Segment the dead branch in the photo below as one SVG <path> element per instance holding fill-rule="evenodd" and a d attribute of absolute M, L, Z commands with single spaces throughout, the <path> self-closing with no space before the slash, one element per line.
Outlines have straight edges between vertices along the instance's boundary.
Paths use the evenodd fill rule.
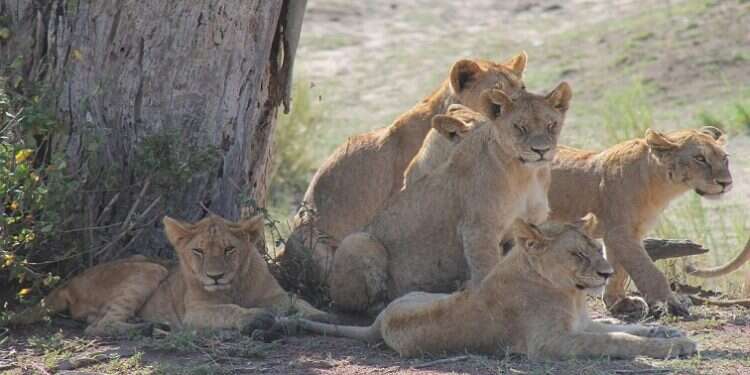
<path fill-rule="evenodd" d="M 726 300 L 716 300 L 704 298 L 692 295 L 689 295 L 689 297 L 694 304 L 699 305 L 705 305 L 725 307 L 738 306 L 750 308 L 750 299 Z"/>
<path fill-rule="evenodd" d="M 683 257 L 703 254 L 708 252 L 709 250 L 704 248 L 703 246 L 690 240 L 674 239 L 664 239 L 648 238 L 643 240 L 643 244 L 645 249 L 653 261 L 664 259 Z"/>

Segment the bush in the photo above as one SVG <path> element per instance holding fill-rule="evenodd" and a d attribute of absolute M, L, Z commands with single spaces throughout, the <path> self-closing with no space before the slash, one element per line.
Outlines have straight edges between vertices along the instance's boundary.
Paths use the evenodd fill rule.
<path fill-rule="evenodd" d="M 28 98 L 17 95 L 11 96 L 7 92 L 4 80 L 0 76 L 0 195 L 2 202 L 0 213 L 0 285 L 3 291 L 0 295 L 0 303 L 6 312 L 10 303 L 28 301 L 38 296 L 43 289 L 53 286 L 61 278 L 50 269 L 49 253 L 55 248 L 50 243 L 63 217 L 52 207 L 59 202 L 52 198 L 55 194 L 49 192 L 65 188 L 63 174 L 64 164 L 53 160 L 46 152 L 49 136 L 56 125 L 54 114 L 49 112 L 38 95 Z M 34 262 L 40 259 L 46 259 L 44 263 Z"/>

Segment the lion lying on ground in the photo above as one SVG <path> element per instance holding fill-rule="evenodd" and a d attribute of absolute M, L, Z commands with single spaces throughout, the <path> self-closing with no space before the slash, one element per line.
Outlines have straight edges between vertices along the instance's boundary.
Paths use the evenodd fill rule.
<path fill-rule="evenodd" d="M 269 328 L 274 322 L 273 314 L 284 314 L 294 311 L 313 319 L 330 319 L 327 314 L 314 308 L 304 301 L 296 299 L 286 293 L 271 275 L 264 260 L 253 244 L 263 229 L 263 217 L 259 216 L 233 224 L 213 214 L 194 224 L 187 224 L 168 217 L 163 220 L 167 237 L 177 251 L 179 263 L 168 268 L 141 255 L 96 266 L 71 279 L 67 284 L 54 290 L 37 306 L 12 318 L 10 324 L 29 324 L 40 320 L 49 314 L 69 310 L 74 319 L 90 323 L 84 332 L 89 335 L 117 335 L 136 329 L 141 329 L 147 325 L 129 323 L 130 318 L 137 317 L 149 322 L 168 323 L 173 327 L 210 328 Z"/>
<path fill-rule="evenodd" d="M 322 334 L 347 337 L 373 342 L 382 340 L 402 356 L 414 357 L 429 353 L 463 352 L 504 353 L 505 347 L 516 353 L 525 353 L 532 359 L 558 359 L 574 356 L 631 358 L 642 355 L 658 358 L 676 357 L 696 353 L 696 344 L 676 330 L 661 326 L 615 325 L 591 320 L 587 311 L 586 294 L 598 293 L 614 270 L 601 255 L 601 247 L 586 235 L 595 223 L 595 216 L 589 215 L 575 225 L 547 223 L 538 228 L 518 220 L 514 223 L 515 246 L 506 258 L 495 265 L 491 273 L 478 287 L 451 294 L 413 292 L 397 299 L 379 314 L 373 325 L 366 327 L 340 326 L 303 320 L 282 319 L 282 324 L 292 328 L 299 326 L 310 331 Z"/>
<path fill-rule="evenodd" d="M 430 121 L 434 115 L 442 114 L 451 103 L 461 103 L 473 108 L 477 108 L 483 90 L 500 86 L 509 94 L 523 88 L 522 75 L 525 69 L 527 58 L 524 52 L 503 64 L 480 60 L 460 60 L 452 66 L 449 76 L 435 92 L 398 118 L 388 127 L 351 137 L 333 152 L 314 175 L 303 199 L 305 205 L 294 218 L 293 231 L 283 253 L 277 258 L 283 273 L 287 275 L 308 275 L 311 271 L 314 276 L 301 282 L 307 284 L 320 283 L 328 273 L 335 248 L 340 240 L 371 221 L 390 196 L 401 188 L 404 170 L 421 147 L 424 137 L 430 129 Z M 313 264 L 312 270 L 307 269 L 310 257 Z"/>
<path fill-rule="evenodd" d="M 598 216 L 602 224 L 595 236 L 604 240 L 608 260 L 616 270 L 604 293 L 604 301 L 615 314 L 643 304 L 626 296 L 626 282 L 629 274 L 649 304 L 667 302 L 669 312 L 679 315 L 687 315 L 688 311 L 671 291 L 666 278 L 656 267 L 643 248 L 642 239 L 655 225 L 659 216 L 672 200 L 690 190 L 706 198 L 717 197 L 731 190 L 732 182 L 727 154 L 724 150 L 725 136 L 718 128 L 706 127 L 699 130 L 682 130 L 665 134 L 647 129 L 644 139 L 634 139 L 598 152 L 561 147 L 552 167 L 552 184 L 549 191 L 552 219 L 568 221 L 591 211 Z"/>
<path fill-rule="evenodd" d="M 562 83 L 545 97 L 521 91 L 510 97 L 500 90 L 492 89 L 483 93 L 482 111 L 488 119 L 471 131 L 441 167 L 395 194 L 389 202 L 362 231 L 345 237 L 335 253 L 329 283 L 330 298 L 338 308 L 351 311 L 379 311 L 386 302 L 412 291 L 446 292 L 453 291 L 468 277 L 470 286 L 477 286 L 497 261 L 499 254 L 499 240 L 509 228 L 514 218 L 525 215 L 524 209 L 537 205 L 534 200 L 547 198 L 536 194 L 538 169 L 547 167 L 554 155 L 559 135 L 572 93 L 567 83 Z M 456 126 L 466 126 L 460 118 L 439 114 L 433 118 L 433 123 L 453 121 Z"/>

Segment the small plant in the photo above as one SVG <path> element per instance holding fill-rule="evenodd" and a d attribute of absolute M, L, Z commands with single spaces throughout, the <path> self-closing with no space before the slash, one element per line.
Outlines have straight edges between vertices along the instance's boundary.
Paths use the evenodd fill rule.
<path fill-rule="evenodd" d="M 314 171 L 316 162 L 313 145 L 319 134 L 321 111 L 312 98 L 311 85 L 302 81 L 294 86 L 291 109 L 290 113 L 279 117 L 275 132 L 274 147 L 275 152 L 272 170 L 271 186 L 269 208 L 274 215 L 284 217 L 292 213 L 295 202 L 299 202 L 306 188 L 310 177 Z"/>
<path fill-rule="evenodd" d="M 602 122 L 608 142 L 617 143 L 638 137 L 642 137 L 646 129 L 654 127 L 652 109 L 648 101 L 648 88 L 640 81 L 636 81 L 629 86 L 619 91 L 610 92 L 605 94 L 601 110 Z"/>

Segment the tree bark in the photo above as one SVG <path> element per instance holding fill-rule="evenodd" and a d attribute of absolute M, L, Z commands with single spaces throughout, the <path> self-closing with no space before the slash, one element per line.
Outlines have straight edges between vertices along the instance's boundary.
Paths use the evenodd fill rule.
<path fill-rule="evenodd" d="M 10 38 L 0 42 L 0 65 L 15 67 L 11 75 L 23 81 L 17 88 L 28 92 L 42 82 L 51 108 L 55 110 L 61 127 L 48 142 L 48 154 L 64 155 L 69 173 L 81 183 L 70 209 L 78 227 L 108 227 L 104 230 L 90 230 L 86 236 L 89 249 L 96 249 L 97 261 L 117 257 L 131 248 L 152 255 L 167 247 L 156 221 L 164 214 L 195 221 L 209 210 L 230 219 L 238 219 L 245 208 L 265 205 L 273 132 L 278 106 L 284 101 L 292 64 L 301 22 L 298 6 L 291 6 L 293 14 L 287 14 L 288 1 L 244 0 L 225 1 L 173 0 L 0 0 L 0 19 L 11 32 Z"/>

